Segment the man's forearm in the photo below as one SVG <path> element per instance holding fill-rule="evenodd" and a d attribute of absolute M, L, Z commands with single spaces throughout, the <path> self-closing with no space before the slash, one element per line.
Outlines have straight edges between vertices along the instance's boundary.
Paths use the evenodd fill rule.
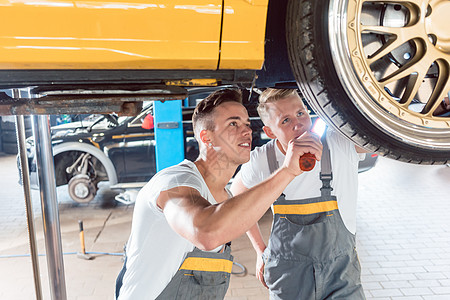
<path fill-rule="evenodd" d="M 255 225 L 250 228 L 251 229 L 247 231 L 247 235 L 252 244 L 253 247 L 258 255 L 261 255 L 264 251 L 266 247 L 266 245 L 263 239 L 258 223 L 255 224 Z"/>
<path fill-rule="evenodd" d="M 209 207 L 205 207 L 202 219 L 204 224 L 214 224 L 214 228 L 210 233 L 210 238 L 215 237 L 217 242 L 226 242 L 240 236 L 251 228 L 264 214 L 271 205 L 278 197 L 295 176 L 284 168 L 281 168 L 264 181 L 252 188 L 219 204 Z"/>

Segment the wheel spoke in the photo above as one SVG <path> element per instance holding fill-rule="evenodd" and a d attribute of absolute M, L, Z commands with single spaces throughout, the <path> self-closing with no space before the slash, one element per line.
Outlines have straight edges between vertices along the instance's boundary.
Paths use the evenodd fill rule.
<path fill-rule="evenodd" d="M 370 65 L 374 62 L 378 60 L 386 55 L 398 47 L 403 44 L 403 41 L 397 38 L 397 36 L 391 36 L 388 42 L 385 44 L 379 49 L 377 51 L 367 58 L 367 63 Z"/>
<path fill-rule="evenodd" d="M 353 87 L 346 90 L 352 102 L 357 104 L 359 109 L 367 114 L 372 122 L 403 142 L 409 143 L 413 146 L 429 147 L 434 151 L 441 148 L 450 149 L 449 133 L 450 127 L 449 117 L 444 117 L 439 107 L 450 88 L 449 78 L 450 67 L 447 25 L 445 19 L 449 8 L 447 0 L 428 1 L 420 0 L 368 0 L 346 1 L 342 0 L 342 6 L 347 10 L 341 9 L 340 13 L 347 13 L 347 22 L 337 21 L 330 26 L 330 34 L 338 33 L 338 39 L 330 39 L 334 53 L 346 54 L 346 58 L 334 59 L 337 72 L 343 77 L 342 83 Z M 449 156 L 446 152 L 444 160 Z M 423 162 L 421 156 L 418 162 Z"/>
<path fill-rule="evenodd" d="M 385 77 L 379 81 L 380 85 L 384 87 L 388 84 L 410 75 L 414 73 L 420 74 L 428 71 L 428 68 L 435 59 L 426 53 L 422 44 L 415 40 L 413 42 L 415 43 L 417 51 L 415 56 L 407 63 L 389 75 Z"/>
<path fill-rule="evenodd" d="M 414 4 L 418 7 L 420 7 L 422 6 L 424 1 L 422 0 L 363 0 L 363 3 L 382 3 L 397 4 L 401 4 L 406 6 L 409 4 Z"/>
<path fill-rule="evenodd" d="M 439 60 L 435 62 L 438 64 L 439 68 L 438 81 L 437 79 L 436 85 L 431 95 L 429 100 L 423 109 L 423 113 L 425 113 L 431 117 L 434 112 L 438 107 L 441 103 L 444 98 L 447 94 L 450 89 L 450 83 L 449 70 L 448 65 Z"/>
<path fill-rule="evenodd" d="M 396 36 L 400 36 L 402 32 L 403 29 L 404 31 L 406 27 L 391 27 L 372 25 L 361 25 L 361 31 L 363 34 L 366 33 L 388 34 Z"/>
<path fill-rule="evenodd" d="M 401 79 L 414 73 L 418 73 L 419 74 L 424 72 L 426 73 L 427 71 L 424 66 L 424 65 L 428 65 L 432 64 L 427 62 L 423 59 L 422 59 L 417 62 L 412 61 L 409 63 L 403 66 L 396 71 L 379 81 L 380 85 L 384 87 L 389 84 L 396 81 Z"/>
<path fill-rule="evenodd" d="M 415 75 L 411 75 L 411 77 L 407 84 L 406 89 L 402 97 L 400 102 L 404 107 L 408 107 L 411 103 L 418 91 L 427 73 L 426 71 L 420 71 Z"/>

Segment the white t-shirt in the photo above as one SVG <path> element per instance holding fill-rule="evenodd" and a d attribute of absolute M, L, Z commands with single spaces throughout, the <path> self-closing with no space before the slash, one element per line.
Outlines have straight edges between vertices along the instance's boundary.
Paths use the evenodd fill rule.
<path fill-rule="evenodd" d="M 120 290 L 120 300 L 131 299 L 155 299 L 164 289 L 178 270 L 187 253 L 193 250 L 195 246 L 171 229 L 161 209 L 157 206 L 156 201 L 161 191 L 181 186 L 191 187 L 199 191 L 201 195 L 212 204 L 216 203 L 200 173 L 193 162 L 186 160 L 178 165 L 167 168 L 158 173 L 142 188 L 137 197 L 134 210 L 131 233 L 127 246 L 127 270 L 123 279 L 123 284 Z M 181 164 L 187 165 L 190 167 L 180 166 Z"/>
<path fill-rule="evenodd" d="M 333 179 L 331 184 L 333 189 L 332 194 L 337 196 L 339 211 L 348 230 L 354 234 L 356 231 L 356 208 L 358 184 L 358 164 L 360 157 L 356 151 L 354 144 L 334 131 L 330 129 L 327 132 L 327 141 L 330 151 L 332 166 Z M 319 197 L 321 193 L 322 182 L 320 180 L 320 175 L 321 165 L 319 160 L 313 170 L 303 173 L 295 178 L 286 188 L 283 193 L 285 194 L 286 200 L 299 200 L 308 198 Z M 251 153 L 250 161 L 241 167 L 241 175 L 242 181 L 245 187 L 250 188 L 259 183 L 271 175 L 267 161 L 267 145 L 276 141 L 272 140 L 260 147 L 254 149 Z M 278 166 L 282 166 L 285 156 L 275 143 L 275 150 Z"/>

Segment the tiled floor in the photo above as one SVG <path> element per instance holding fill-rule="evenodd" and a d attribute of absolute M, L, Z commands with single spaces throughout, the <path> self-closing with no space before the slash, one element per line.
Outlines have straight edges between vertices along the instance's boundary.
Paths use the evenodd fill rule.
<path fill-rule="evenodd" d="M 450 203 L 450 168 L 443 166 L 424 166 L 410 165 L 381 158 L 374 169 L 360 175 L 358 219 L 358 249 L 363 270 L 363 282 L 368 299 L 450 299 L 450 222 L 447 208 Z M 112 200 L 114 194 L 103 188 L 93 202 L 88 205 L 77 205 L 67 198 L 64 187 L 58 189 L 63 250 L 67 298 L 79 300 L 96 299 L 112 299 L 115 278 L 122 264 L 120 256 L 113 255 L 120 252 L 128 237 L 133 207 L 118 205 Z M 30 257 L 18 256 L 29 253 L 24 202 L 15 164 L 15 157 L 0 154 L 0 268 L 0 299 L 35 299 L 32 268 Z M 268 299 L 267 290 L 255 279 L 255 255 L 247 238 L 243 236 L 233 241 L 233 253 L 236 262 L 246 267 L 246 274 L 233 275 L 226 300 Z M 42 255 L 45 251 L 38 192 L 32 191 L 39 251 Z M 95 260 L 83 260 L 72 254 L 80 250 L 78 219 L 84 220 L 86 247 L 87 252 L 102 252 L 106 254 L 93 254 Z M 40 272 L 44 299 L 50 299 L 46 262 L 46 257 L 40 256 Z M 266 240 L 270 230 L 271 216 L 268 212 L 263 218 L 260 225 Z"/>
<path fill-rule="evenodd" d="M 363 270 L 363 283 L 365 287 L 367 298 L 382 299 L 450 299 L 450 220 L 448 214 L 448 207 L 450 203 L 450 168 L 445 166 L 419 166 L 381 159 L 378 166 L 366 173 L 360 174 L 360 180 L 358 216 L 358 230 L 359 252 Z"/>

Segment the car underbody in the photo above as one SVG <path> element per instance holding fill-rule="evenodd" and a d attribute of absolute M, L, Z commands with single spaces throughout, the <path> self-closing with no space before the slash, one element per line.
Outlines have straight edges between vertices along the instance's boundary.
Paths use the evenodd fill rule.
<path fill-rule="evenodd" d="M 117 69 L 73 69 L 61 67 L 55 69 L 21 68 L 0 68 L 0 87 L 9 92 L 0 94 L 0 114 L 49 114 L 94 112 L 101 113 L 115 112 L 124 115 L 133 115 L 140 111 L 142 101 L 185 99 L 189 88 L 197 86 L 234 86 L 252 91 L 269 87 L 297 88 L 315 111 L 331 126 L 360 146 L 386 157 L 412 163 L 427 164 L 444 164 L 450 161 L 450 109 L 445 105 L 450 87 L 450 49 L 447 42 L 449 33 L 443 13 L 450 12 L 448 1 L 400 1 L 286 0 L 267 2 L 267 19 L 259 19 L 265 24 L 263 65 L 261 69 L 246 69 L 242 62 L 236 64 L 239 68 L 224 69 L 233 64 L 226 62 L 229 28 L 223 28 L 223 51 L 215 68 L 189 69 L 178 68 L 170 69 L 127 69 L 122 65 Z M 227 25 L 227 9 L 222 12 L 223 23 Z M 258 11 L 265 5 L 263 1 L 257 1 Z M 339 14 L 347 18 L 338 18 Z"/>

